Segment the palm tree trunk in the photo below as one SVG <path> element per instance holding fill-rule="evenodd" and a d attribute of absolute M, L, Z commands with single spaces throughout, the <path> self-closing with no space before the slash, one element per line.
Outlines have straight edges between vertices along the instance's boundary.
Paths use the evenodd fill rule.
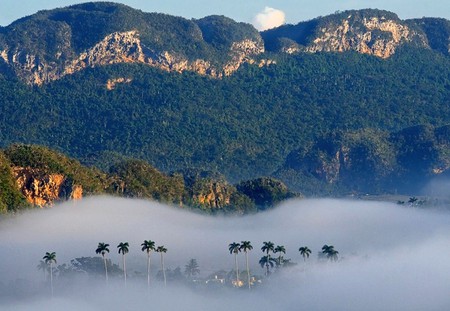
<path fill-rule="evenodd" d="M 53 298 L 54 291 L 53 288 L 53 265 L 51 261 L 50 264 L 50 276 L 51 292 L 51 297 Z"/>
<path fill-rule="evenodd" d="M 150 286 L 150 252 L 148 252 L 147 268 L 147 283 L 149 289 Z"/>
<path fill-rule="evenodd" d="M 235 253 L 235 260 L 236 276 L 236 286 L 239 286 L 239 273 L 238 264 L 237 257 L 237 253 Z"/>
<path fill-rule="evenodd" d="M 105 267 L 105 276 L 106 284 L 108 284 L 108 278 L 107 263 L 106 259 L 103 254 L 104 265 Z"/>
<path fill-rule="evenodd" d="M 245 252 L 246 258 L 246 265 L 248 280 L 248 285 L 249 289 L 251 289 L 250 278 L 249 264 L 248 257 L 248 253 L 247 251 Z"/>
<path fill-rule="evenodd" d="M 167 284 L 166 277 L 165 269 L 164 264 L 164 259 L 162 251 L 161 253 L 161 263 L 163 275 L 164 281 L 164 286 L 166 287 Z"/>
<path fill-rule="evenodd" d="M 127 281 L 126 266 L 125 256 L 126 255 L 122 254 L 123 262 L 123 266 L 124 276 L 125 288 L 127 285 Z"/>

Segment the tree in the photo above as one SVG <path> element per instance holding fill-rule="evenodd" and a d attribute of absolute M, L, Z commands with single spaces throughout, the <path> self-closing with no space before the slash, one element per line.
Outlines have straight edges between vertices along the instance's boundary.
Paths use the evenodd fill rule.
<path fill-rule="evenodd" d="M 150 267 L 151 261 L 150 254 L 151 256 L 151 251 L 155 251 L 155 242 L 151 240 L 144 240 L 144 242 L 140 245 L 142 246 L 141 250 L 147 252 L 147 282 L 149 288 L 150 286 Z"/>
<path fill-rule="evenodd" d="M 108 251 L 109 254 L 109 244 L 101 242 L 100 242 L 97 247 L 96 252 L 97 254 L 101 254 L 103 258 L 105 270 L 105 278 L 107 284 L 108 282 L 108 276 L 107 263 L 105 255 Z"/>
<path fill-rule="evenodd" d="M 185 272 L 184 272 L 187 277 L 190 278 L 194 277 L 194 276 L 199 274 L 200 272 L 199 266 L 196 260 L 197 259 L 190 259 L 188 263 L 185 266 Z"/>
<path fill-rule="evenodd" d="M 164 259 L 163 254 L 167 252 L 167 249 L 163 246 L 159 246 L 156 248 L 156 252 L 160 253 L 161 269 L 163 274 L 164 282 L 165 287 L 167 285 L 166 272 L 165 274 Z"/>
<path fill-rule="evenodd" d="M 234 254 L 235 260 L 236 278 L 236 286 L 239 286 L 239 270 L 237 258 L 237 255 L 240 251 L 240 244 L 235 242 L 234 242 L 230 244 L 229 245 L 229 250 L 230 254 Z"/>
<path fill-rule="evenodd" d="M 275 247 L 274 243 L 269 241 L 270 242 L 263 242 L 263 246 L 261 248 L 262 251 L 266 253 L 266 256 L 264 256 L 268 258 L 264 259 L 264 260 L 266 264 L 266 276 L 268 276 L 270 272 L 270 268 L 269 266 L 273 267 L 273 260 L 270 255 L 270 252 L 273 252 Z M 261 260 L 265 257 L 261 258 L 260 263 L 261 265 Z"/>
<path fill-rule="evenodd" d="M 281 255 L 286 253 L 286 250 L 284 246 L 277 245 L 274 250 L 274 253 L 280 253 L 280 255 L 278 257 L 277 265 L 280 266 L 282 265 L 283 257 L 283 255 Z"/>
<path fill-rule="evenodd" d="M 300 246 L 299 251 L 304 260 L 305 262 L 307 257 L 308 259 L 311 253 L 311 250 L 306 246 L 302 247 L 301 248 Z"/>
<path fill-rule="evenodd" d="M 334 246 L 325 244 L 322 248 L 322 252 L 325 256 L 326 254 L 327 259 L 331 261 L 336 261 L 338 260 L 338 256 L 339 252 L 334 249 Z"/>
<path fill-rule="evenodd" d="M 241 241 L 240 248 L 240 250 L 244 252 L 245 254 L 246 260 L 247 278 L 248 286 L 250 290 L 251 288 L 250 275 L 249 266 L 248 255 L 248 251 L 252 250 L 253 248 L 250 241 Z"/>
<path fill-rule="evenodd" d="M 56 253 L 54 252 L 46 252 L 45 256 L 43 258 L 44 262 L 50 266 L 50 276 L 51 294 L 52 298 L 53 296 L 53 291 L 54 293 L 53 286 L 53 264 L 55 264 L 57 263 L 56 258 Z"/>
<path fill-rule="evenodd" d="M 127 242 L 122 242 L 118 244 L 117 249 L 118 247 L 118 251 L 119 255 L 120 253 L 122 254 L 123 270 L 124 276 L 125 286 L 127 285 L 127 281 L 126 266 L 125 256 L 129 251 L 129 243 Z"/>
<path fill-rule="evenodd" d="M 267 255 L 260 258 L 259 263 L 260 264 L 262 268 L 266 267 L 266 271 L 265 274 L 267 277 L 270 273 L 270 268 L 273 268 L 276 263 L 276 260 L 269 255 Z"/>

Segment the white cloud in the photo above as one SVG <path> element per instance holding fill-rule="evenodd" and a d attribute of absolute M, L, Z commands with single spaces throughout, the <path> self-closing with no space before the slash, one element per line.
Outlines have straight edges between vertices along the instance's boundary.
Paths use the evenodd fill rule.
<path fill-rule="evenodd" d="M 265 7 L 264 11 L 256 15 L 253 21 L 253 25 L 259 30 L 262 31 L 280 26 L 284 24 L 285 22 L 285 14 L 283 11 L 269 7 Z"/>

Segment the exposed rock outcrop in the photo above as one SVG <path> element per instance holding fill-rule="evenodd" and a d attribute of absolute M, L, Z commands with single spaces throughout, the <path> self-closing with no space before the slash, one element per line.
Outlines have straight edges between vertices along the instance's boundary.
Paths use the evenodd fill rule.
<path fill-rule="evenodd" d="M 349 11 L 319 18 L 295 25 L 286 25 L 279 28 L 266 31 L 262 33 L 267 50 L 291 54 L 302 52 L 339 52 L 354 51 L 359 53 L 372 55 L 382 58 L 389 58 L 396 52 L 399 47 L 405 44 L 411 44 L 418 47 L 430 49 L 429 39 L 419 24 L 401 20 L 394 14 L 390 12 L 377 10 L 361 10 L 357 11 Z"/>
<path fill-rule="evenodd" d="M 193 195 L 193 201 L 203 206 L 210 208 L 222 208 L 227 205 L 229 205 L 232 193 L 236 191 L 235 189 L 220 182 L 211 181 L 203 185 L 202 189 L 197 193 Z"/>
<path fill-rule="evenodd" d="M 75 184 L 65 176 L 61 174 L 49 174 L 38 169 L 18 167 L 13 167 L 13 173 L 18 187 L 25 197 L 28 202 L 39 207 L 50 206 L 56 201 L 70 199 L 81 199 L 83 195 L 83 189 L 81 185 L 77 185 Z"/>
<path fill-rule="evenodd" d="M 84 69 L 120 63 L 140 63 L 155 67 L 170 72 L 176 72 L 191 71 L 203 75 L 208 75 L 215 78 L 231 75 L 245 62 L 253 62 L 252 56 L 264 53 L 264 46 L 262 42 L 248 39 L 233 43 L 228 53 L 230 60 L 222 67 L 212 65 L 210 61 L 205 59 L 189 60 L 183 55 L 169 51 L 158 51 L 145 46 L 141 41 L 139 33 L 134 30 L 125 32 L 116 32 L 109 35 L 89 49 L 81 53 L 74 59 L 60 60 L 48 62 L 36 55 L 27 53 L 18 49 L 13 52 L 7 49 L 0 51 L 1 56 L 5 62 L 13 67 L 16 72 L 26 83 L 40 85 L 44 83 L 56 80 Z"/>
<path fill-rule="evenodd" d="M 320 35 L 315 38 L 311 45 L 307 46 L 305 50 L 309 52 L 328 51 L 341 52 L 353 50 L 365 54 L 374 55 L 383 58 L 388 58 L 394 54 L 398 46 L 404 43 L 411 42 L 418 37 L 425 47 L 426 45 L 426 39 L 418 33 L 412 30 L 407 26 L 396 21 L 378 17 L 366 18 L 362 19 L 362 26 L 351 24 L 351 15 L 346 19 L 342 20 L 340 24 L 322 28 L 320 30 Z"/>

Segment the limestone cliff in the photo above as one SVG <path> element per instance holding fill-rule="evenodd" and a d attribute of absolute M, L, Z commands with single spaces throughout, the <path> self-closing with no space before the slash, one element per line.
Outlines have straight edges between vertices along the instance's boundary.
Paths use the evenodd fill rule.
<path fill-rule="evenodd" d="M 50 206 L 55 202 L 60 200 L 75 199 L 81 199 L 83 195 L 83 189 L 81 185 L 77 185 L 65 176 L 61 174 L 50 174 L 38 169 L 19 167 L 13 167 L 13 173 L 18 187 L 28 202 L 39 207 Z"/>
<path fill-rule="evenodd" d="M 400 20 L 396 15 L 390 12 L 377 10 L 362 10 L 358 11 L 348 11 L 316 19 L 296 25 L 288 25 L 262 33 L 267 49 L 290 54 L 302 52 L 339 52 L 354 51 L 359 53 L 372 55 L 382 58 L 390 58 L 402 44 L 411 44 L 423 48 L 430 48 L 425 32 L 415 24 Z"/>
<path fill-rule="evenodd" d="M 383 58 L 387 58 L 393 55 L 399 45 L 411 42 L 418 38 L 425 48 L 427 43 L 424 36 L 411 29 L 406 25 L 399 22 L 382 17 L 363 18 L 360 24 L 355 25 L 351 23 L 352 14 L 345 19 L 341 20 L 340 23 L 321 28 L 318 36 L 313 40 L 312 44 L 308 45 L 305 50 L 308 52 L 314 52 L 323 51 L 332 52 L 356 51 L 360 53 L 372 55 Z"/>
<path fill-rule="evenodd" d="M 13 67 L 19 77 L 29 84 L 41 85 L 47 82 L 53 81 L 87 68 L 122 63 L 141 63 L 167 71 L 176 72 L 191 71 L 203 75 L 207 75 L 217 78 L 230 75 L 246 62 L 253 62 L 252 56 L 264 53 L 263 43 L 248 39 L 234 43 L 228 52 L 230 60 L 223 66 L 212 65 L 209 60 L 201 59 L 190 60 L 184 55 L 168 51 L 158 51 L 145 46 L 140 39 L 139 32 L 134 31 L 116 32 L 109 35 L 89 49 L 81 53 L 74 59 L 68 59 L 61 63 L 61 60 L 48 62 L 36 55 L 17 49 L 13 51 L 7 49 L 0 51 L 0 55 L 6 63 Z"/>

